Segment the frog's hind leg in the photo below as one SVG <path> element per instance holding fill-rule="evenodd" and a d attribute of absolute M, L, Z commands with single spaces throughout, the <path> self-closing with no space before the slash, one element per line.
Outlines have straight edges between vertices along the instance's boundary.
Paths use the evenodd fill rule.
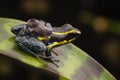
<path fill-rule="evenodd" d="M 44 44 L 39 41 L 38 42 L 35 38 L 35 40 L 30 38 L 24 37 L 16 37 L 15 42 L 16 40 L 17 45 L 24 51 L 27 53 L 29 53 L 29 54 L 34 56 L 38 58 L 39 60 L 42 59 L 50 62 L 54 64 L 54 65 L 58 67 L 58 65 L 54 62 L 58 62 L 60 61 L 53 59 L 55 58 L 51 56 L 51 53 L 47 52 L 44 53 L 46 54 L 37 54 L 38 52 L 39 53 L 44 50 L 45 47 Z M 37 53 L 36 53 L 36 52 L 37 52 Z"/>
<path fill-rule="evenodd" d="M 21 43 L 17 43 L 17 44 L 20 48 L 21 49 L 27 53 L 28 53 L 33 56 L 38 57 L 38 55 L 32 51 L 27 47 L 23 44 Z"/>
<path fill-rule="evenodd" d="M 46 60 L 50 60 L 51 58 L 52 57 L 47 57 L 43 55 L 39 55 L 34 52 L 27 47 L 22 43 L 18 42 L 17 44 L 20 48 L 21 49 L 27 53 L 29 53 L 29 54 L 34 56 L 38 58 L 39 60 L 41 58 Z"/>
<path fill-rule="evenodd" d="M 32 44 L 30 41 L 30 39 L 25 37 L 17 37 L 16 36 L 15 41 L 19 48 L 30 55 L 35 56 L 33 57 L 38 57 L 38 54 L 35 53 L 34 50 L 30 50 L 33 48 L 30 49 L 30 47 Z"/>

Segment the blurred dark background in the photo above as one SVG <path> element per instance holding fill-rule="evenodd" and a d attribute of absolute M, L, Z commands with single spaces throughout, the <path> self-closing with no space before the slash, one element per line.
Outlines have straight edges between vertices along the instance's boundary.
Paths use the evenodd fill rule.
<path fill-rule="evenodd" d="M 74 44 L 86 52 L 94 58 L 108 70 L 117 78 L 120 78 L 120 71 L 119 73 L 120 67 L 120 61 L 119 63 L 120 55 L 120 15 L 119 9 L 120 5 L 119 0 L 0 0 L 0 17 L 14 18 L 26 21 L 31 18 L 43 19 L 44 20 L 49 22 L 54 26 L 60 26 L 64 24 L 65 23 L 69 23 L 73 25 L 75 27 L 81 30 L 82 33 L 80 37 L 77 41 L 74 42 Z"/>

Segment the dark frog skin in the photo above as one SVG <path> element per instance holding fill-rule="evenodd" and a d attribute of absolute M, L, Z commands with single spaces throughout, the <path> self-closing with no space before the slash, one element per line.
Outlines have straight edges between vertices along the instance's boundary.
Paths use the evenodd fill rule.
<path fill-rule="evenodd" d="M 58 65 L 54 63 L 57 62 L 59 62 L 59 60 L 57 60 L 53 57 L 51 55 L 51 50 L 56 47 L 59 46 L 69 43 L 73 41 L 78 38 L 81 33 L 78 29 L 74 28 L 72 25 L 68 24 L 64 24 L 63 26 L 59 27 L 52 27 L 50 23 L 40 20 L 34 19 L 29 19 L 26 24 L 23 24 L 12 27 L 11 30 L 16 36 L 15 39 L 16 44 L 24 51 L 27 53 L 36 57 L 39 59 L 41 58 L 53 63 L 54 64 L 58 67 Z M 56 55 L 58 55 L 57 53 Z"/>

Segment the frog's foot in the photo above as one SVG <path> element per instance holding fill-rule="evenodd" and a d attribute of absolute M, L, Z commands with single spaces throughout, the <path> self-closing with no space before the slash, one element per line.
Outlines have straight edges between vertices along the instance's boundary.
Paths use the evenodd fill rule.
<path fill-rule="evenodd" d="M 41 56 L 40 54 L 39 57 L 48 61 L 53 62 L 51 61 L 58 62 L 60 61 L 58 59 L 57 61 L 54 57 L 50 56 L 47 57 L 43 55 Z"/>
<path fill-rule="evenodd" d="M 53 54 L 55 54 L 57 57 L 59 54 L 53 50 L 51 50 Z"/>
<path fill-rule="evenodd" d="M 59 62 L 59 60 L 56 60 L 54 57 L 50 56 L 47 57 L 42 55 L 39 55 L 39 58 L 41 58 L 52 63 L 57 67 L 60 67 L 54 62 Z"/>

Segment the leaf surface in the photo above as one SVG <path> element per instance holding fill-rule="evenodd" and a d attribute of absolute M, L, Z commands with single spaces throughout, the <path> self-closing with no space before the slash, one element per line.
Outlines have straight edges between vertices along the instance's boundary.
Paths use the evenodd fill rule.
<path fill-rule="evenodd" d="M 53 64 L 46 61 L 42 60 L 39 61 L 38 59 L 27 54 L 19 49 L 16 45 L 14 41 L 14 39 L 15 35 L 11 32 L 11 28 L 16 25 L 23 24 L 26 22 L 18 20 L 5 18 L 0 18 L 0 54 L 2 54 L 8 56 L 26 64 L 33 66 L 36 68 L 40 68 L 44 70 L 46 70 L 57 75 L 59 75 L 59 80 L 69 80 L 67 79 L 74 80 L 115 80 L 115 78 L 102 66 L 91 57 L 83 51 L 74 45 L 73 44 L 69 44 L 53 49 L 53 53 L 54 52 L 60 55 L 58 56 L 54 56 L 56 55 L 52 54 L 55 58 L 60 60 L 60 62 L 56 64 L 60 65 L 59 66 L 58 68 L 54 65 Z"/>

